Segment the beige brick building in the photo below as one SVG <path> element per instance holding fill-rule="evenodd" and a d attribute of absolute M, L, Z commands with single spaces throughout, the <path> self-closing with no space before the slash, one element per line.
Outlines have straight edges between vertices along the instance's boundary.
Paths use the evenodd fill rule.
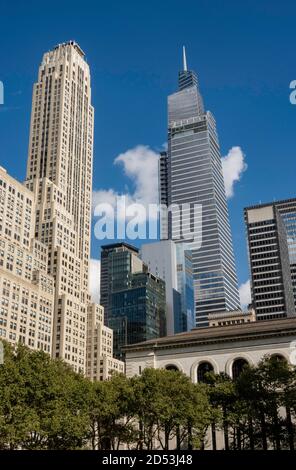
<path fill-rule="evenodd" d="M 0 166 L 0 337 L 14 344 L 20 342 L 34 349 L 40 349 L 52 353 L 53 310 L 54 304 L 54 279 L 47 273 L 48 253 L 46 245 L 34 239 L 35 202 L 33 193 L 9 175 L 4 169 Z"/>
<path fill-rule="evenodd" d="M 74 370 L 85 372 L 87 310 L 90 299 L 88 288 L 90 249 L 91 202 L 92 180 L 93 138 L 94 111 L 91 102 L 91 88 L 89 66 L 85 60 L 84 53 L 75 42 L 71 41 L 57 46 L 52 50 L 44 54 L 39 70 L 37 82 L 34 84 L 33 93 L 26 186 L 34 192 L 36 201 L 35 237 L 48 246 L 49 270 L 55 280 L 54 327 L 53 334 L 53 356 L 62 358 L 72 365 Z"/>
<path fill-rule="evenodd" d="M 71 365 L 75 371 L 86 373 L 86 343 L 94 344 L 89 362 L 94 361 L 89 369 L 91 378 L 109 378 L 112 369 L 123 371 L 123 364 L 112 359 L 113 345 L 112 330 L 103 327 L 95 313 L 101 312 L 100 307 L 91 303 L 89 291 L 89 277 L 93 144 L 94 111 L 91 102 L 90 71 L 83 52 L 77 43 L 69 41 L 44 54 L 33 91 L 27 171 L 25 186 L 16 181 L 1 169 L 0 204 L 0 287 L 1 291 L 0 336 L 12 342 L 21 341 L 33 348 L 43 349 L 51 353 L 54 358 L 61 358 Z"/>
<path fill-rule="evenodd" d="M 124 373 L 125 371 L 124 364 L 123 362 L 113 358 L 113 330 L 104 325 L 104 311 L 103 307 L 99 305 L 91 304 L 88 308 L 87 339 L 87 364 L 86 375 L 92 380 L 108 380 L 113 372 Z"/>

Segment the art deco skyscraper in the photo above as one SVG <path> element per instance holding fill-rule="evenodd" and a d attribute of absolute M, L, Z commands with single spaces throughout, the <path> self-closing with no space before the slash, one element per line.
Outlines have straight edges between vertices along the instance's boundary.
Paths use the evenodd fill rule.
<path fill-rule="evenodd" d="M 191 211 L 182 214 L 182 222 L 192 220 L 193 208 L 195 204 L 202 206 L 202 240 L 200 240 L 200 232 L 194 233 L 195 239 L 188 244 L 192 252 L 195 298 L 196 326 L 208 326 L 208 314 L 212 312 L 236 310 L 240 306 L 231 234 L 219 146 L 215 120 L 212 114 L 204 110 L 203 100 L 199 91 L 198 78 L 194 72 L 187 69 L 185 50 L 183 48 L 183 70 L 179 72 L 179 90 L 168 97 L 168 150 L 166 155 L 162 152 L 159 168 L 160 190 L 160 202 L 169 206 L 190 203 Z M 161 237 L 172 239 L 177 243 L 183 241 L 179 236 L 179 219 L 175 217 L 173 212 L 167 223 L 162 214 L 161 226 Z M 192 230 L 193 224 L 189 223 Z"/>
<path fill-rule="evenodd" d="M 53 275 L 55 282 L 54 329 L 53 338 L 53 356 L 63 358 L 77 370 L 85 371 L 87 310 L 90 299 L 88 288 L 90 248 L 91 203 L 94 112 L 91 103 L 91 94 L 90 71 L 83 52 L 77 43 L 71 41 L 57 46 L 52 50 L 44 54 L 39 70 L 38 81 L 34 84 L 30 132 L 29 150 L 26 185 L 35 193 L 36 213 L 35 236 L 48 247 L 49 264 L 48 272 Z"/>

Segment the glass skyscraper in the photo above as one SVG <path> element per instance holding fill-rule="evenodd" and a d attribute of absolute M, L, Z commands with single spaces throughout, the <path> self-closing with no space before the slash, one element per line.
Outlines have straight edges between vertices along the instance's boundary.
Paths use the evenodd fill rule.
<path fill-rule="evenodd" d="M 200 232 L 194 234 L 193 240 L 186 243 L 192 253 L 195 299 L 195 316 L 196 326 L 207 326 L 209 312 L 230 311 L 240 308 L 232 241 L 219 146 L 215 120 L 211 112 L 205 112 L 202 98 L 200 94 L 197 75 L 192 71 L 187 69 L 185 51 L 183 51 L 184 61 L 183 70 L 179 72 L 179 90 L 168 97 L 168 152 L 161 154 L 159 169 L 160 193 L 160 202 L 169 206 L 175 205 L 190 204 L 190 210 L 182 212 L 182 223 L 188 223 L 192 231 L 194 225 L 192 219 L 194 205 L 202 205 L 202 240 L 200 240 Z M 178 243 L 184 242 L 179 234 L 179 221 L 172 210 L 168 218 L 161 214 L 161 237 L 172 239 Z"/>
<path fill-rule="evenodd" d="M 146 264 L 139 258 L 137 249 L 126 243 L 116 243 L 102 247 L 102 260 L 101 271 L 103 279 L 104 307 L 108 312 L 104 320 L 113 331 L 113 342 L 114 357 L 124 359 L 123 347 L 128 344 L 133 344 L 166 335 L 166 320 L 165 316 L 166 310 L 165 282 L 149 272 Z"/>
<path fill-rule="evenodd" d="M 275 202 L 275 205 L 282 217 L 285 227 L 287 239 L 290 266 L 294 297 L 295 309 L 296 307 L 296 198 L 291 199 L 283 200 Z"/>
<path fill-rule="evenodd" d="M 170 335 L 190 330 L 195 326 L 194 303 L 192 260 L 192 254 L 190 250 L 186 250 L 186 244 L 176 244 L 171 240 L 163 240 L 152 243 L 143 244 L 141 248 L 141 255 L 143 262 L 148 265 L 148 270 L 156 276 L 165 281 L 166 295 L 166 324 L 167 334 Z"/>

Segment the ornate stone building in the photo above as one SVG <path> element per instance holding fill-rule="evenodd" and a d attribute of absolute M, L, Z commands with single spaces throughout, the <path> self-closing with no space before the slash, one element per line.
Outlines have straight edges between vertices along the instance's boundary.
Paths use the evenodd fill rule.
<path fill-rule="evenodd" d="M 278 355 L 290 362 L 295 361 L 296 339 L 296 318 L 246 323 L 235 325 L 204 328 L 197 328 L 192 331 L 128 346 L 125 348 L 126 356 L 126 374 L 130 377 L 140 373 L 147 367 L 158 368 L 177 369 L 190 376 L 193 382 L 201 381 L 204 373 L 212 370 L 216 373 L 224 372 L 232 377 L 239 373 L 245 363 L 256 365 L 265 355 Z"/>

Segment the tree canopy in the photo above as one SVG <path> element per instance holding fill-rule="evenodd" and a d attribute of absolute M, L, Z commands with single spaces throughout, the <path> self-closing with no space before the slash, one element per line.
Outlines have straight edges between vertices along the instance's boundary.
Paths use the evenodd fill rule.
<path fill-rule="evenodd" d="M 118 449 L 122 447 L 136 449 L 163 449 L 186 448 L 204 449 L 210 438 L 212 447 L 216 448 L 216 431 L 223 431 L 225 449 L 294 449 L 295 442 L 296 394 L 296 371 L 283 360 L 265 357 L 257 367 L 246 367 L 235 381 L 224 374 L 217 375 L 207 372 L 204 383 L 195 384 L 184 374 L 178 371 L 159 369 L 145 369 L 141 375 L 130 378 L 115 373 L 110 380 L 105 382 L 91 382 L 80 374 L 75 373 L 67 364 L 60 360 L 53 360 L 43 351 L 33 351 L 20 344 L 15 348 L 5 342 L 4 364 L 0 366 L 0 449 Z"/>

